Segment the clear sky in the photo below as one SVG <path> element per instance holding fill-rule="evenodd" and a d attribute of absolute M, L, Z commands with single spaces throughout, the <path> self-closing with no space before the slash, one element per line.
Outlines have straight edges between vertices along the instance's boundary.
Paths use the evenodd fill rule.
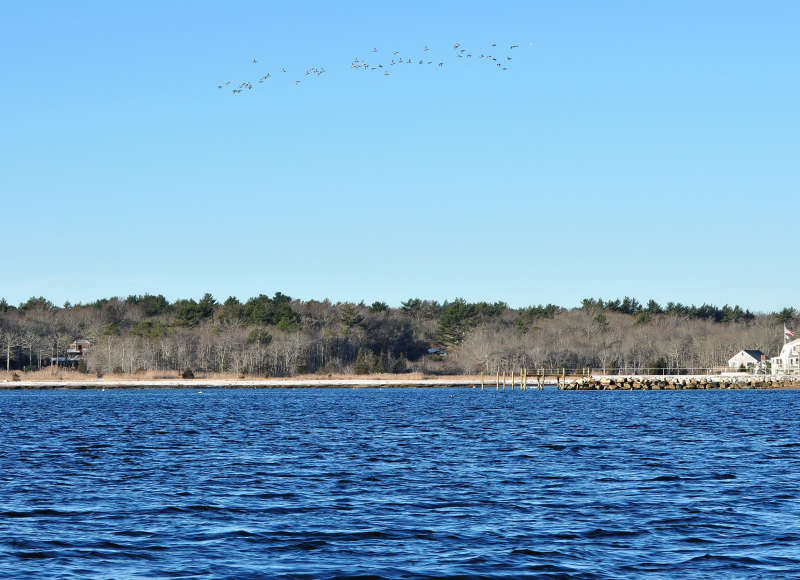
<path fill-rule="evenodd" d="M 757 311 L 798 304 L 797 214 L 800 197 L 800 2 L 684 2 L 60 2 L 5 2 L 0 5 L 0 194 L 2 198 L 0 295 L 15 303 L 40 294 L 58 303 L 150 291 L 170 298 L 285 293 L 302 299 L 384 300 L 395 306 L 408 297 L 504 300 L 514 306 L 552 302 L 569 307 L 590 296 L 740 304 Z M 396 66 L 390 76 L 350 68 L 354 58 L 388 64 L 393 52 L 422 58 L 425 45 L 445 66 Z M 506 72 L 478 59 L 496 42 L 495 56 L 512 55 Z M 235 96 L 229 89 L 248 79 L 255 87 Z M 457 60 L 456 42 L 476 55 Z M 309 67 L 325 67 L 324 75 L 302 75 Z"/>

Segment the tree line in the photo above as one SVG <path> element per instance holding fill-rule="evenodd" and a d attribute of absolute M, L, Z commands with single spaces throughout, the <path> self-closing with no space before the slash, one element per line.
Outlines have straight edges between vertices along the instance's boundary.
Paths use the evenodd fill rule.
<path fill-rule="evenodd" d="M 669 372 L 680 369 L 720 367 L 741 348 L 757 348 L 772 356 L 780 350 L 783 325 L 792 326 L 799 314 L 791 306 L 773 313 L 755 313 L 737 306 L 642 303 L 631 297 L 610 300 L 585 298 L 578 307 L 568 308 L 552 304 L 513 308 L 502 302 L 470 302 L 461 298 L 444 302 L 413 298 L 394 308 L 379 300 L 371 304 L 296 299 L 279 292 L 271 296 L 264 294 L 242 301 L 232 296 L 219 303 L 211 294 L 171 301 L 159 293 L 106 298 L 86 304 L 55 305 L 44 297 L 34 297 L 16 306 L 0 299 L 0 360 L 6 370 L 35 370 L 49 365 L 56 357 L 65 357 L 70 343 L 81 338 L 92 343 L 81 369 L 94 373 L 179 372 L 186 370 L 233 373 L 243 376 L 290 376 L 302 373 L 343 374 L 424 372 L 433 374 L 486 373 L 520 368 L 594 368 L 609 371 L 654 369 Z"/>

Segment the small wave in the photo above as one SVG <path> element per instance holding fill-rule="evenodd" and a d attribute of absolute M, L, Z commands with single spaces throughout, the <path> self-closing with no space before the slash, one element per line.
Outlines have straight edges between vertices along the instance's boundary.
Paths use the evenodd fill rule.
<path fill-rule="evenodd" d="M 517 548 L 511 550 L 511 555 L 526 555 L 530 556 L 548 558 L 558 557 L 562 557 L 566 554 L 558 551 L 540 551 L 532 549 L 526 548 Z"/>
<path fill-rule="evenodd" d="M 54 554 L 50 552 L 38 551 L 24 551 L 20 552 L 15 552 L 14 555 L 20 558 L 25 559 L 45 559 L 52 558 Z"/>
<path fill-rule="evenodd" d="M 255 493 L 251 493 L 241 494 L 240 498 L 241 497 L 247 497 L 263 499 L 297 499 L 298 497 L 297 493 L 287 492 L 257 492 Z"/>
<path fill-rule="evenodd" d="M 206 504 L 190 504 L 192 505 L 178 506 L 167 506 L 156 511 L 156 513 L 161 514 L 185 513 L 204 512 L 227 513 L 248 513 L 252 510 L 245 510 L 241 508 L 226 507 Z"/>
<path fill-rule="evenodd" d="M 67 517 L 80 515 L 84 516 L 93 512 L 63 511 L 47 508 L 24 511 L 10 511 L 0 512 L 0 517 L 13 518 L 46 517 L 50 516 L 59 517 Z"/>
<path fill-rule="evenodd" d="M 273 547 L 269 548 L 272 550 L 279 551 L 313 551 L 324 547 L 329 544 L 325 540 L 317 539 L 300 542 L 283 546 Z"/>
<path fill-rule="evenodd" d="M 597 528 L 596 529 L 583 533 L 583 537 L 588 538 L 622 537 L 629 537 L 636 536 L 649 532 L 636 530 L 616 530 Z"/>
<path fill-rule="evenodd" d="M 707 561 L 712 561 L 730 564 L 748 566 L 760 566 L 764 564 L 763 561 L 753 558 L 745 556 L 735 556 L 715 555 L 708 553 L 682 561 L 681 564 L 689 564 Z"/>
<path fill-rule="evenodd" d="M 119 530 L 112 532 L 116 535 L 134 537 L 152 537 L 157 535 L 156 533 L 147 531 L 139 530 Z"/>

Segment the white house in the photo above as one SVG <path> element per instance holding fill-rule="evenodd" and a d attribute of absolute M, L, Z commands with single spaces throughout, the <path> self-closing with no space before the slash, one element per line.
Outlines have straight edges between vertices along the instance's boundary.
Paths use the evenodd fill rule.
<path fill-rule="evenodd" d="M 749 369 L 759 364 L 762 359 L 763 354 L 760 350 L 752 349 L 744 349 L 729 359 L 728 363 L 728 367 L 734 369 L 738 369 L 743 366 Z"/>
<path fill-rule="evenodd" d="M 770 358 L 772 374 L 795 374 L 800 372 L 800 338 L 793 340 L 785 343 L 779 356 Z"/>

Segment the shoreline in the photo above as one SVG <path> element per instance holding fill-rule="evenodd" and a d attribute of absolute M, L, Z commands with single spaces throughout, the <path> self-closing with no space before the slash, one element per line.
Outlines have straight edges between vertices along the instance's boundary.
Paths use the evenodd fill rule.
<path fill-rule="evenodd" d="M 480 387 L 480 380 L 448 379 L 257 379 L 253 380 L 243 379 L 238 380 L 200 379 L 164 379 L 112 380 L 94 379 L 82 381 L 77 380 L 17 381 L 0 382 L 0 390 L 33 389 L 148 389 L 193 388 L 197 387 L 210 388 L 369 388 L 405 387 L 409 388 L 456 387 L 466 388 L 473 387 Z"/>
<path fill-rule="evenodd" d="M 464 376 L 449 378 L 388 378 L 381 376 L 360 378 L 318 378 L 227 379 L 200 378 L 190 379 L 65 379 L 0 381 L 0 390 L 41 390 L 132 389 L 253 388 L 480 388 L 487 390 L 539 390 L 535 380 L 529 381 L 525 388 L 516 379 L 514 385 L 501 383 L 498 389 L 495 379 Z M 793 379 L 744 376 L 697 375 L 693 376 L 616 376 L 569 377 L 560 381 L 556 378 L 545 380 L 541 387 L 556 387 L 561 390 L 697 390 L 708 389 L 723 390 L 734 389 L 793 390 L 800 389 L 800 381 Z"/>

